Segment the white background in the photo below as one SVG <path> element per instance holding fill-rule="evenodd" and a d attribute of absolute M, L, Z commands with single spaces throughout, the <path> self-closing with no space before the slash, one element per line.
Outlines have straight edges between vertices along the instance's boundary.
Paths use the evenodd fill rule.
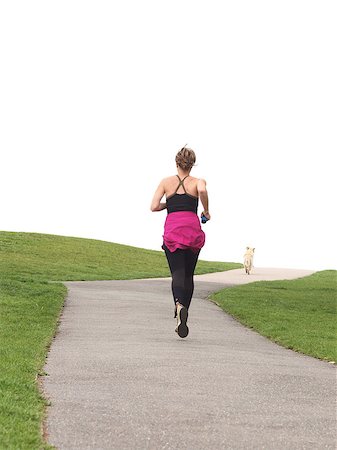
<path fill-rule="evenodd" d="M 336 1 L 239 1 L 187 1 L 44 1 L 0 2 L 0 96 L 1 206 L 0 229 L 10 231 L 29 231 L 100 239 L 160 250 L 165 212 L 151 214 L 149 207 L 155 189 L 161 178 L 175 173 L 175 153 L 186 143 L 196 151 L 197 165 L 191 174 L 207 179 L 212 220 L 204 226 L 207 239 L 201 259 L 241 262 L 246 245 L 256 247 L 255 266 L 321 269 L 337 268 L 335 204 L 336 168 L 333 158 L 336 148 L 336 79 Z"/>

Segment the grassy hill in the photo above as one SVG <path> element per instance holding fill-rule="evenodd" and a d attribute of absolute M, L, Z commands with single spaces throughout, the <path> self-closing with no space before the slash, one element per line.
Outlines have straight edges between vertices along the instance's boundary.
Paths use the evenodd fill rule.
<path fill-rule="evenodd" d="M 93 280 L 114 279 L 126 279 L 170 276 L 164 252 L 144 249 L 97 240 L 32 233 L 0 232 L 0 278 L 5 279 L 45 281 Z M 198 274 L 232 269 L 242 267 L 239 263 L 209 262 L 200 260 L 197 265 L 196 272 Z"/>
<path fill-rule="evenodd" d="M 0 398 L 0 448 L 17 449 L 35 449 L 50 448 L 43 441 L 41 434 L 41 424 L 46 402 L 39 392 L 37 383 L 39 374 L 43 368 L 48 347 L 56 330 L 57 322 L 66 294 L 66 287 L 60 283 L 50 283 L 48 281 L 125 279 L 170 276 L 164 253 L 96 240 L 30 233 L 0 232 Z M 242 264 L 198 261 L 196 273 L 203 273 L 226 270 L 242 267 Z"/>

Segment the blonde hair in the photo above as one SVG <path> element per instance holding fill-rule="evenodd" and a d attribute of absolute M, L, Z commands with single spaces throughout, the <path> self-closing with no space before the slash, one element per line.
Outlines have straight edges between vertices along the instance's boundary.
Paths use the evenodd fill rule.
<path fill-rule="evenodd" d="M 181 169 L 186 171 L 191 170 L 191 169 L 194 165 L 196 161 L 196 157 L 194 151 L 188 147 L 184 146 L 177 154 L 175 159 L 176 163 Z"/>

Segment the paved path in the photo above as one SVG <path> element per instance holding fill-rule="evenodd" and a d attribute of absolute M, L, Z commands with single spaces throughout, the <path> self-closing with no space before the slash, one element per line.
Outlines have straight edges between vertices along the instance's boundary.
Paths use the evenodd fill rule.
<path fill-rule="evenodd" d="M 51 400 L 46 427 L 49 442 L 60 449 L 189 449 L 193 450 L 222 449 L 335 449 L 335 418 L 336 372 L 334 366 L 280 347 L 239 324 L 206 298 L 209 293 L 240 282 L 239 270 L 221 274 L 197 277 L 195 293 L 190 312 L 190 336 L 181 340 L 174 332 L 173 306 L 169 280 L 65 282 L 69 290 L 58 333 L 52 344 L 45 370 L 50 375 L 44 378 L 45 395 Z M 264 269 L 254 269 L 255 275 L 241 275 L 242 281 L 278 275 L 263 273 Z M 310 272 L 280 271 L 279 278 L 289 278 L 304 275 Z"/>

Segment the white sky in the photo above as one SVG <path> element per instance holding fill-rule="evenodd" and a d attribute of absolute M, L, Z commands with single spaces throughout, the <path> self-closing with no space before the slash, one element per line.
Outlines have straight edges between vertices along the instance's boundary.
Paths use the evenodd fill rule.
<path fill-rule="evenodd" d="M 335 1 L 269 1 L 182 0 L 176 1 L 42 1 L 0 2 L 0 96 L 1 206 L 0 229 L 10 231 L 31 231 L 100 239 L 160 250 L 165 213 L 150 213 L 149 205 L 160 178 L 175 174 L 174 154 L 186 143 L 196 151 L 198 165 L 191 174 L 207 179 L 212 220 L 203 227 L 208 239 L 200 258 L 227 261 L 241 261 L 247 244 L 256 247 L 255 266 L 321 269 L 336 268 L 336 165 L 332 163 L 336 145 L 337 102 L 336 79 L 337 5 Z"/>

